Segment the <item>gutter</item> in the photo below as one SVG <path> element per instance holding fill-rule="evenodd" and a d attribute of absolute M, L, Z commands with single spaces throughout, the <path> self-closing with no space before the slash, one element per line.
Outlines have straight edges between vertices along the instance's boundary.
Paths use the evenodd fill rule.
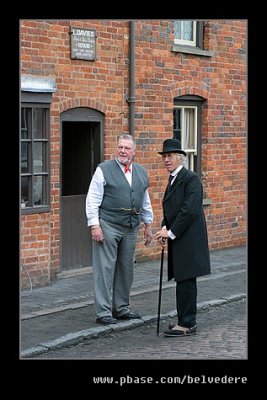
<path fill-rule="evenodd" d="M 130 52 L 129 57 L 130 61 L 129 70 L 129 95 L 127 99 L 127 101 L 129 104 L 129 134 L 133 136 L 134 138 L 135 123 L 134 125 L 135 119 L 135 44 L 134 21 L 130 21 Z"/>

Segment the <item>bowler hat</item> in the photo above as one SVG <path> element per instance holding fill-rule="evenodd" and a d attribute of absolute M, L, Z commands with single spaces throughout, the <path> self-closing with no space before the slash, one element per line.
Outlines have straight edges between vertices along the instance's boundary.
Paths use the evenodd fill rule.
<path fill-rule="evenodd" d="M 160 152 L 157 153 L 162 155 L 168 153 L 178 153 L 182 154 L 186 156 L 186 152 L 181 149 L 181 144 L 179 140 L 177 139 L 166 139 L 163 143 L 163 150 Z"/>

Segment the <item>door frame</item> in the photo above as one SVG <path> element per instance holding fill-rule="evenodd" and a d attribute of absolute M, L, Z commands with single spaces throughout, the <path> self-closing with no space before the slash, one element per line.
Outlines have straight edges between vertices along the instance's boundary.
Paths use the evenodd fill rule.
<path fill-rule="evenodd" d="M 59 269 L 58 273 L 63 273 L 62 266 L 62 258 L 63 260 L 62 251 L 63 251 L 62 238 L 62 186 L 63 172 L 62 174 L 63 150 L 63 122 L 96 122 L 100 124 L 100 136 L 99 140 L 100 154 L 100 161 L 103 161 L 104 147 L 104 134 L 103 130 L 104 124 L 104 114 L 97 110 L 87 107 L 76 107 L 63 111 L 60 115 L 60 197 L 59 201 L 60 213 L 60 230 Z"/>

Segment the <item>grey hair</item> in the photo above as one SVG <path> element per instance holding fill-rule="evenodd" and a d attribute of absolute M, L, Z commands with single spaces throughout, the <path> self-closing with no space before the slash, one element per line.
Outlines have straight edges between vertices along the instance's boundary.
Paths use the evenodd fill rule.
<path fill-rule="evenodd" d="M 118 144 L 119 140 L 123 139 L 132 141 L 132 142 L 135 148 L 135 142 L 133 136 L 128 134 L 122 134 L 117 137 L 117 142 Z"/>
<path fill-rule="evenodd" d="M 182 165 L 185 166 L 186 164 L 186 158 L 184 157 L 187 157 L 183 155 L 185 154 L 177 153 L 176 152 L 177 158 L 178 159 L 180 159 Z"/>

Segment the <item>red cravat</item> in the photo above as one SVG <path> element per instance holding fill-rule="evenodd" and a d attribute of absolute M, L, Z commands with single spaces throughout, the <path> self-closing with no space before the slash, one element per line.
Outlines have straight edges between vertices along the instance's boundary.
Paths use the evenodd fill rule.
<path fill-rule="evenodd" d="M 124 171 L 125 173 L 130 172 L 131 172 L 131 169 L 129 165 L 124 165 Z"/>

